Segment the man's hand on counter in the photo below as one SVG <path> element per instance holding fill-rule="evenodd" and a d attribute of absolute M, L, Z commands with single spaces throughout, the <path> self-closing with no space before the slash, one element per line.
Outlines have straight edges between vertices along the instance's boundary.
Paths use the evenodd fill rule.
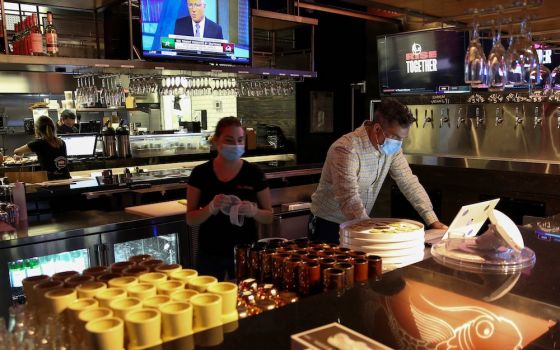
<path fill-rule="evenodd" d="M 428 226 L 429 229 L 438 229 L 447 230 L 448 228 L 448 226 L 438 221 L 436 221 Z"/>

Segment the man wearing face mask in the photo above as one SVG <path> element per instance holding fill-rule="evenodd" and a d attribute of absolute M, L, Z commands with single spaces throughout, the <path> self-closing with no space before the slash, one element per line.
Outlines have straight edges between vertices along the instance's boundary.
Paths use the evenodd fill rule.
<path fill-rule="evenodd" d="M 351 220 L 368 218 L 388 172 L 401 191 L 430 228 L 444 229 L 448 228 L 438 220 L 427 193 L 411 170 L 401 148 L 403 140 L 408 136 L 410 126 L 415 119 L 406 107 L 394 99 L 386 99 L 379 105 L 372 121 L 367 121 L 354 131 L 341 137 L 329 148 L 317 190 L 312 196 L 311 210 L 313 214 L 311 238 L 315 240 L 339 243 L 339 224 Z"/>

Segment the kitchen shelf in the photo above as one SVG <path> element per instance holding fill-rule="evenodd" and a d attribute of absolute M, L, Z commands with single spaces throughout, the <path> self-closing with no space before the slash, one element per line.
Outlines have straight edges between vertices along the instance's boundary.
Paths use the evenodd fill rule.
<path fill-rule="evenodd" d="M 203 76 L 210 74 L 217 75 L 231 73 L 235 74 L 283 76 L 296 77 L 317 77 L 316 72 L 297 70 L 290 70 L 259 67 L 235 66 L 222 66 L 183 62 L 160 62 L 136 60 L 118 60 L 64 57 L 34 56 L 10 55 L 0 54 L 0 70 L 7 71 L 59 72 L 64 73 L 73 73 L 78 74 L 93 70 L 107 72 L 112 72 L 141 73 L 144 69 L 153 75 L 154 69 L 163 75 L 171 75 L 187 71 L 194 76 L 198 75 Z"/>
<path fill-rule="evenodd" d="M 76 109 L 76 112 L 82 113 L 86 113 L 88 112 L 92 113 L 103 112 L 111 112 L 126 111 L 130 112 L 135 111 L 142 111 L 142 109 L 140 108 L 133 108 L 117 107 L 115 108 L 82 108 Z"/>

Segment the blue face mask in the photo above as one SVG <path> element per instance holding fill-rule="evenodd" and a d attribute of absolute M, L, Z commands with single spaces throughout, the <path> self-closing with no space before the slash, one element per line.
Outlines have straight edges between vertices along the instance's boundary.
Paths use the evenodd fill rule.
<path fill-rule="evenodd" d="M 397 140 L 389 138 L 385 135 L 384 131 L 382 130 L 383 133 L 385 137 L 384 143 L 383 144 L 379 144 L 379 151 L 387 156 L 391 156 L 395 154 L 401 149 L 402 145 L 402 140 Z"/>
<path fill-rule="evenodd" d="M 223 144 L 221 148 L 220 153 L 224 158 L 230 161 L 234 161 L 240 159 L 243 154 L 244 154 L 245 150 L 245 146 L 243 145 L 233 145 Z"/>

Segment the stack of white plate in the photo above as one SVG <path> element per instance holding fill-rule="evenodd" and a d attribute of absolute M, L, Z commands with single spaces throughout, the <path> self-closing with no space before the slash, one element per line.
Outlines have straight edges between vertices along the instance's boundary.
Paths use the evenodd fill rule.
<path fill-rule="evenodd" d="M 366 252 L 369 255 L 376 255 L 382 258 L 384 268 L 405 266 L 422 260 L 424 256 L 424 227 L 422 223 L 415 221 L 405 219 L 383 218 L 373 218 L 371 219 L 360 219 L 347 222 L 340 225 L 340 245 L 354 250 Z"/>

